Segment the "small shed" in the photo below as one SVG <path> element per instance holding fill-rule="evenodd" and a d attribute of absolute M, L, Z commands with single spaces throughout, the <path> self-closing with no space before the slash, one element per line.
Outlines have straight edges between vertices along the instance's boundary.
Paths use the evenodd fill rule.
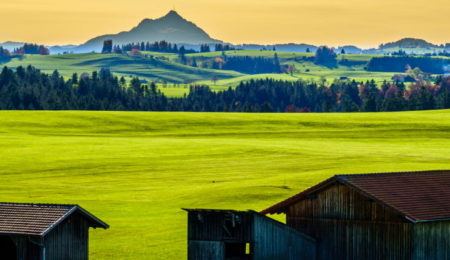
<path fill-rule="evenodd" d="M 108 229 L 108 225 L 77 205 L 41 204 L 15 203 L 0 203 L 0 251 L 2 260 L 84 260 L 88 259 L 88 230 L 90 227 Z"/>
<path fill-rule="evenodd" d="M 218 210 L 206 209 L 185 209 L 188 213 L 188 260 L 243 260 L 302 259 L 314 259 L 316 250 L 314 239 L 279 222 L 253 211 Z"/>
<path fill-rule="evenodd" d="M 321 260 L 338 259 L 359 259 L 372 260 L 385 259 L 408 260 L 437 260 L 450 259 L 450 170 L 437 171 L 407 172 L 369 174 L 337 175 L 292 197 L 262 211 L 263 214 L 286 214 L 286 225 L 315 238 L 317 242 L 317 259 Z"/>

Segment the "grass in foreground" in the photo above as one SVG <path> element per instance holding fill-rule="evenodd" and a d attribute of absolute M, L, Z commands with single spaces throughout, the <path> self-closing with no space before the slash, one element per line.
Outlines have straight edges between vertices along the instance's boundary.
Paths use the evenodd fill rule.
<path fill-rule="evenodd" d="M 0 116 L 0 165 L 2 180 L 0 184 L 0 201 L 29 202 L 78 203 L 111 225 L 111 230 L 95 230 L 91 232 L 90 253 L 91 259 L 184 259 L 186 255 L 186 214 L 179 208 L 190 207 L 249 209 L 260 210 L 300 191 L 336 173 L 350 173 L 439 169 L 450 168 L 450 111 L 350 114 L 269 114 L 169 113 L 95 112 L 27 112 L 1 111 Z"/>

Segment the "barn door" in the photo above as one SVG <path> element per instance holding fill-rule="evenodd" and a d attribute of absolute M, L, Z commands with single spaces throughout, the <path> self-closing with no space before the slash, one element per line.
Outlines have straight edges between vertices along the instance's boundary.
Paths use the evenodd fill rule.
<path fill-rule="evenodd" d="M 17 248 L 15 244 L 10 237 L 6 237 L 0 236 L 0 258 L 3 260 L 17 260 Z"/>
<path fill-rule="evenodd" d="M 251 243 L 230 243 L 226 242 L 225 245 L 225 260 L 250 260 L 252 259 L 251 250 Z"/>
<path fill-rule="evenodd" d="M 222 242 L 214 241 L 202 241 L 190 240 L 188 247 L 188 260 L 224 260 L 224 245 Z"/>
<path fill-rule="evenodd" d="M 41 259 L 41 253 L 42 255 L 41 247 L 39 246 L 35 243 L 29 240 L 27 243 L 26 258 L 24 259 L 29 260 L 37 260 Z"/>

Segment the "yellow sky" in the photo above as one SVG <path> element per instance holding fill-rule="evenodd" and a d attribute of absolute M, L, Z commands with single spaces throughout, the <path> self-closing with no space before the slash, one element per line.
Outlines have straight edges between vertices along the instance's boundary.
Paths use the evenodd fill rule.
<path fill-rule="evenodd" d="M 297 0 L 134 0 L 130 1 L 118 0 L 0 0 L 0 42 L 8 40 L 53 44 L 82 43 L 93 37 L 108 33 L 115 33 L 132 28 L 145 18 L 158 18 L 174 7 L 182 16 L 195 23 L 206 31 L 214 38 L 233 43 L 285 43 L 289 42 L 319 44 L 334 45 L 353 44 L 364 47 L 372 47 L 384 42 L 397 40 L 404 37 L 413 37 L 422 38 L 435 43 L 443 43 L 450 42 L 450 5 L 448 0 Z"/>

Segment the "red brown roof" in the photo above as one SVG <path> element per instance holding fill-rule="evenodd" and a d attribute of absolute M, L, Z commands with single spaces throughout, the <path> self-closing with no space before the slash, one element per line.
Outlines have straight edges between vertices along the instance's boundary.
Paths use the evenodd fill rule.
<path fill-rule="evenodd" d="M 85 216 L 90 222 L 92 227 L 97 227 L 108 228 L 107 224 L 101 221 L 77 205 L 44 204 L 12 203 L 0 203 L 0 234 L 34 235 L 43 236 L 46 234 L 60 223 L 66 218 L 75 212 L 79 212 Z"/>
<path fill-rule="evenodd" d="M 300 200 L 304 199 L 308 195 L 335 183 L 341 183 L 353 189 L 367 197 L 403 216 L 410 221 L 415 223 L 420 222 L 450 220 L 450 170 L 441 170 L 439 171 L 405 172 L 389 173 L 365 174 L 341 175 L 337 175 L 290 198 L 264 210 L 260 213 L 266 214 L 285 213 L 288 207 Z"/>

